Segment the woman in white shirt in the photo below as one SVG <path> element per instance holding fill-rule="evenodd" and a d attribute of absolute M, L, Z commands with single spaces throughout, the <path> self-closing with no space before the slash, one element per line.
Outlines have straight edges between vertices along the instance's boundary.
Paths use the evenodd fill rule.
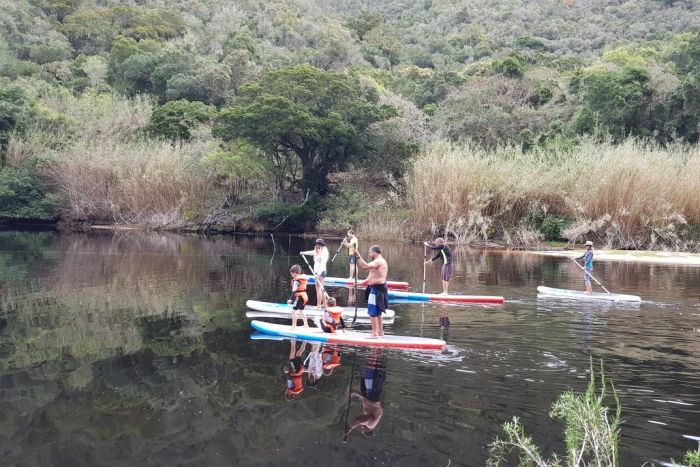
<path fill-rule="evenodd" d="M 325 306 L 325 296 L 323 284 L 323 280 L 327 275 L 327 263 L 329 259 L 329 252 L 323 239 L 321 237 L 315 241 L 314 250 L 300 252 L 301 255 L 313 256 L 314 263 L 313 270 L 316 280 L 315 286 L 316 290 L 317 302 L 316 308 L 319 309 Z"/>

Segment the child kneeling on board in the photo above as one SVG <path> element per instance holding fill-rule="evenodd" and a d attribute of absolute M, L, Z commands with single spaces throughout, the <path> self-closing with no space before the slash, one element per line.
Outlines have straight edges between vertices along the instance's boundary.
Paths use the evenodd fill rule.
<path fill-rule="evenodd" d="M 346 328 L 342 316 L 342 308 L 336 306 L 336 300 L 332 297 L 328 297 L 324 310 L 323 317 L 317 320 L 316 325 L 326 333 L 336 333 L 337 330 Z"/>

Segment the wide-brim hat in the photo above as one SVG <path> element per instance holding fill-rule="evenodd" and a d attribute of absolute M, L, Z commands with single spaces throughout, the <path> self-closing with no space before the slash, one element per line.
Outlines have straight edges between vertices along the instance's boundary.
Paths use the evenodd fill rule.
<path fill-rule="evenodd" d="M 317 240 L 316 238 L 315 244 L 319 244 L 320 245 L 325 246 L 325 242 L 322 238 L 318 238 Z"/>
<path fill-rule="evenodd" d="M 586 241 L 584 245 L 585 246 L 593 246 L 593 242 L 591 241 Z"/>

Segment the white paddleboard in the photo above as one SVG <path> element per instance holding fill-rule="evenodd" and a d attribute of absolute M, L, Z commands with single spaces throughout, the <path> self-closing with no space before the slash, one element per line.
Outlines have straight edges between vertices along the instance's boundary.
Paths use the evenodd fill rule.
<path fill-rule="evenodd" d="M 340 331 L 336 333 L 325 333 L 317 328 L 305 328 L 299 325 L 294 329 L 290 326 L 276 324 L 254 320 L 251 325 L 256 331 L 271 335 L 312 341 L 367 346 L 375 346 L 420 349 L 430 349 L 441 350 L 447 345 L 443 340 L 410 336 L 386 335 L 379 338 L 370 338 L 370 333 L 366 333 L 351 331 Z"/>
<path fill-rule="evenodd" d="M 274 303 L 251 300 L 247 300 L 246 305 L 249 309 L 269 313 L 275 313 L 282 317 L 287 317 L 291 318 L 292 305 L 284 303 Z M 355 313 L 355 307 L 340 307 L 342 310 L 342 316 L 345 320 L 354 318 Z M 324 313 L 320 310 L 316 310 L 314 306 L 307 305 L 304 311 L 307 317 L 321 316 Z M 357 317 L 369 320 L 367 308 L 357 308 Z M 384 318 L 393 319 L 395 316 L 395 310 L 387 309 L 383 316 Z"/>
<path fill-rule="evenodd" d="M 621 294 L 605 293 L 598 293 L 594 292 L 589 294 L 583 291 L 579 291 L 538 286 L 537 289 L 538 293 L 543 296 L 564 298 L 576 300 L 600 300 L 613 301 L 636 302 L 641 302 L 641 298 L 637 296 Z"/>
<path fill-rule="evenodd" d="M 287 314 L 257 311 L 246 311 L 246 317 L 250 319 L 291 319 L 291 313 Z M 315 311 L 305 311 L 310 324 L 314 324 L 313 320 L 321 317 L 322 313 L 319 312 Z M 368 316 L 362 316 L 358 314 L 356 322 L 363 324 L 370 324 L 370 320 Z M 384 326 L 393 324 L 395 320 L 394 318 L 388 318 L 384 317 L 382 322 Z M 352 322 L 353 316 L 343 317 L 348 326 Z M 302 319 L 299 313 L 297 317 L 298 324 L 302 323 Z"/>

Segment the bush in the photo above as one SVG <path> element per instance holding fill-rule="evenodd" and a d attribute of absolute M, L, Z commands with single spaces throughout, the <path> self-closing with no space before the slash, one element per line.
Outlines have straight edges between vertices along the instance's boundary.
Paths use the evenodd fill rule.
<path fill-rule="evenodd" d="M 275 230 L 281 227 L 286 231 L 293 232 L 301 232 L 314 229 L 319 216 L 320 206 L 318 202 L 312 201 L 302 205 L 291 204 L 278 201 L 271 201 L 259 208 L 255 214 L 256 219 L 264 223 L 270 229 Z"/>
<path fill-rule="evenodd" d="M 52 195 L 46 194 L 34 174 L 25 169 L 1 168 L 0 173 L 0 217 L 19 219 L 42 220 L 53 220 L 55 216 L 56 198 Z"/>
<path fill-rule="evenodd" d="M 493 69 L 497 72 L 510 77 L 520 77 L 524 76 L 527 66 L 523 59 L 516 54 L 513 54 L 503 59 L 493 62 Z"/>
<path fill-rule="evenodd" d="M 318 226 L 324 231 L 337 231 L 339 232 L 354 228 L 362 221 L 371 215 L 368 211 L 368 198 L 363 192 L 350 189 L 343 189 L 325 198 L 324 205 L 323 217 Z"/>
<path fill-rule="evenodd" d="M 207 121 L 211 120 L 215 113 L 215 109 L 200 102 L 191 102 L 186 100 L 170 101 L 155 108 L 152 113 L 145 131 L 155 136 L 173 140 L 189 140 L 191 137 L 191 130 L 197 126 Z"/>
<path fill-rule="evenodd" d="M 549 215 L 544 218 L 540 229 L 546 240 L 552 241 L 557 240 L 563 240 L 562 232 L 570 226 L 573 222 L 570 218 L 550 215 Z"/>

